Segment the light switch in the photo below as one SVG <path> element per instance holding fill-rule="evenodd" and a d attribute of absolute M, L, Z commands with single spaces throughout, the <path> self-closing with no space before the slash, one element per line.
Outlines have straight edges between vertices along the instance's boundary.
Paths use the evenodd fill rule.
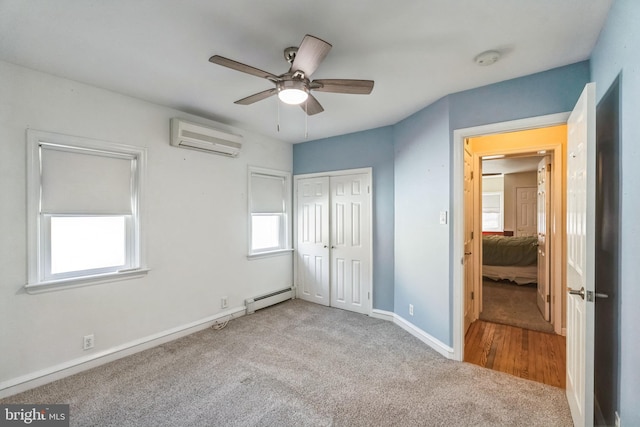
<path fill-rule="evenodd" d="M 440 211 L 439 222 L 442 225 L 446 225 L 447 223 L 447 211 Z"/>

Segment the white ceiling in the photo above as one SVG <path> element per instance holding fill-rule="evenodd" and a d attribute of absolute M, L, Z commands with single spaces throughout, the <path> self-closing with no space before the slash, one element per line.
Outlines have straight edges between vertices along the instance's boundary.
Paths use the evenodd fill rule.
<path fill-rule="evenodd" d="M 275 96 L 250 106 L 234 105 L 235 100 L 272 87 L 268 81 L 209 63 L 208 58 L 216 53 L 278 75 L 288 70 L 282 49 L 298 45 L 306 33 L 331 42 L 333 48 L 312 78 L 375 79 L 372 95 L 316 94 L 325 111 L 308 119 L 308 136 L 310 140 L 393 124 L 446 95 L 452 93 L 561 66 L 587 59 L 598 37 L 612 0 L 346 0 L 335 1 L 299 0 L 0 0 L 0 59 L 164 105 L 291 142 L 305 141 L 305 115 L 298 106 L 280 106 L 281 131 L 276 132 L 277 104 Z M 476 66 L 472 58 L 489 48 L 501 51 L 502 59 L 490 67 Z"/>
<path fill-rule="evenodd" d="M 485 160 L 482 161 L 482 175 L 495 174 L 508 174 L 526 172 L 537 171 L 538 164 L 543 157 L 544 156 L 533 155 L 535 156 L 523 157 L 516 157 Z"/>

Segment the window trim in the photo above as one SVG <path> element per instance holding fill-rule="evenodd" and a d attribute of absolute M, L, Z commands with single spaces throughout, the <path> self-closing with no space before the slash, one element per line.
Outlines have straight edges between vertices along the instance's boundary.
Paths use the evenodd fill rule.
<path fill-rule="evenodd" d="M 292 188 L 291 173 L 289 172 L 252 166 L 248 166 L 247 183 L 248 188 L 247 197 L 247 205 L 248 209 L 247 216 L 247 237 L 248 259 L 254 259 L 286 254 L 293 252 L 292 241 L 292 216 L 291 209 L 292 203 L 291 199 L 292 195 Z M 252 203 L 252 175 L 263 175 L 283 179 L 285 189 L 284 212 L 276 213 L 283 216 L 281 231 L 282 246 L 274 249 L 272 247 L 265 250 L 252 251 L 252 238 L 253 234 L 252 225 L 253 212 Z M 269 213 L 260 212 L 255 215 L 264 215 Z"/>
<path fill-rule="evenodd" d="M 146 164 L 146 149 L 139 147 L 80 137 L 28 129 L 27 134 L 27 277 L 26 291 L 31 294 L 110 282 L 144 276 L 149 270 L 146 266 L 146 261 L 141 223 L 141 207 L 143 199 Z M 132 158 L 134 165 L 132 172 L 133 179 L 132 192 L 132 211 L 130 215 L 130 232 L 127 236 L 126 246 L 129 251 L 129 266 L 120 270 L 105 272 L 95 271 L 85 275 L 70 277 L 47 277 L 45 270 L 45 246 L 48 242 L 43 235 L 46 225 L 43 218 L 46 214 L 40 213 L 41 193 L 41 145 L 48 145 L 63 149 L 67 147 L 74 152 L 84 151 L 102 153 L 107 156 Z M 93 214 L 82 214 L 78 216 L 93 216 Z"/>

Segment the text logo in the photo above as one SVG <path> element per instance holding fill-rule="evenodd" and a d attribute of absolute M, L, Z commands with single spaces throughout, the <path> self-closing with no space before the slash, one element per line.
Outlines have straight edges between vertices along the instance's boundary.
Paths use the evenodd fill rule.
<path fill-rule="evenodd" d="M 21 404 L 4 404 L 0 406 L 0 427 L 30 426 L 43 427 L 69 427 L 69 404 L 63 404 L 43 405 Z"/>

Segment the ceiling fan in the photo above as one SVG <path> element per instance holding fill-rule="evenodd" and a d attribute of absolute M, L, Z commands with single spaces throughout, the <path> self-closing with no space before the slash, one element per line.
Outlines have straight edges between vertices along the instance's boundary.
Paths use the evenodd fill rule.
<path fill-rule="evenodd" d="M 269 80 L 273 83 L 275 87 L 246 97 L 234 102 L 237 104 L 248 105 L 277 94 L 280 100 L 288 104 L 299 105 L 309 116 L 325 111 L 317 99 L 309 92 L 313 91 L 352 94 L 370 94 L 375 82 L 371 80 L 336 79 L 326 79 L 310 80 L 310 77 L 327 55 L 332 45 L 314 36 L 306 35 L 302 41 L 299 47 L 289 47 L 284 50 L 285 59 L 290 63 L 290 68 L 285 74 L 276 75 L 242 63 L 217 55 L 212 56 L 209 61 L 216 64 Z"/>

